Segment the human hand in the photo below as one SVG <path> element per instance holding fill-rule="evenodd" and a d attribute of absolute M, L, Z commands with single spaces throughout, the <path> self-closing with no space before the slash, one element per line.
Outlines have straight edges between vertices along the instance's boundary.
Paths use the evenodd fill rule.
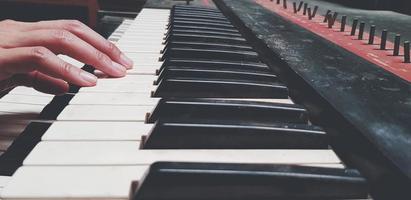
<path fill-rule="evenodd" d="M 120 77 L 125 76 L 126 70 L 132 68 L 133 62 L 112 43 L 108 41 L 88 27 L 80 22 L 71 20 L 45 21 L 31 23 L 19 22 L 10 20 L 0 21 L 0 91 L 20 85 L 31 87 L 42 92 L 54 94 L 61 94 L 67 92 L 69 88 L 69 83 L 79 86 L 87 87 L 96 85 L 97 77 L 68 63 L 57 57 L 57 54 L 64 54 L 82 62 L 93 66 L 97 69 L 112 77 Z"/>

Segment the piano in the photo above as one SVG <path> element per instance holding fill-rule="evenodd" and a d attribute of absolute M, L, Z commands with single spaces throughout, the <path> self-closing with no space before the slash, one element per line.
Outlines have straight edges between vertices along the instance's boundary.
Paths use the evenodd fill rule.
<path fill-rule="evenodd" d="M 62 96 L 43 94 L 29 88 L 16 87 L 0 99 L 0 199 L 100 199 L 173 200 L 196 199 L 200 200 L 293 199 L 410 199 L 411 162 L 410 107 L 410 83 L 409 42 L 398 43 L 398 38 L 392 39 L 368 31 L 363 22 L 345 15 L 338 4 L 325 4 L 325 8 L 310 2 L 278 0 L 216 0 L 168 1 L 148 0 L 135 19 L 125 19 L 108 38 L 133 59 L 135 65 L 124 78 L 114 79 L 106 76 L 94 68 L 62 55 L 65 60 L 100 77 L 96 87 L 80 88 L 73 85 L 69 93 Z M 374 31 L 384 31 L 374 27 Z"/>

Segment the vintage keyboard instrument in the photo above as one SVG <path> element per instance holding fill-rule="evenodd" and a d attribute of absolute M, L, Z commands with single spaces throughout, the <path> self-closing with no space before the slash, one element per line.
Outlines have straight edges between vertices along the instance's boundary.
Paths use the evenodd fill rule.
<path fill-rule="evenodd" d="M 88 66 L 63 56 L 67 61 L 101 76 L 96 87 L 80 88 L 73 86 L 69 94 L 57 97 L 40 93 L 24 87 L 16 87 L 0 99 L 1 152 L 0 163 L 0 195 L 1 199 L 180 199 L 372 199 L 401 199 L 409 194 L 410 179 L 409 128 L 409 104 L 397 101 L 407 99 L 409 95 L 409 83 L 402 78 L 351 52 L 349 48 L 339 46 L 287 18 L 287 12 L 293 12 L 292 2 L 283 1 L 219 0 L 195 0 L 189 5 L 176 1 L 149 1 L 136 18 L 125 20 L 110 37 L 136 64 L 126 77 L 118 79 L 109 78 Z M 300 9 L 308 9 L 308 5 L 301 8 L 295 3 L 294 12 Z M 323 19 L 318 9 L 317 18 Z M 314 17 L 310 6 L 310 17 Z"/>

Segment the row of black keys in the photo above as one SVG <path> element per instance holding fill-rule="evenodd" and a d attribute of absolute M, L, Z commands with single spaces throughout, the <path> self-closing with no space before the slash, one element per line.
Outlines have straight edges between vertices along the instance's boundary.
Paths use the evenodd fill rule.
<path fill-rule="evenodd" d="M 173 9 L 169 31 L 166 37 L 166 46 L 161 59 L 165 63 L 158 72 L 158 80 L 154 83 L 160 86 L 153 96 L 190 97 L 220 97 L 287 98 L 287 90 L 264 64 L 259 61 L 258 57 L 219 11 L 181 6 Z M 305 109 L 297 105 L 293 105 L 232 100 L 222 100 L 183 98 L 163 98 L 151 114 L 147 118 L 147 123 L 156 123 L 143 143 L 142 149 L 248 149 L 294 149 L 316 149 L 329 148 L 325 133 L 319 127 L 308 125 Z M 366 181 L 356 170 L 338 169 L 284 165 L 219 164 L 215 163 L 157 163 L 152 165 L 149 172 L 142 182 L 133 187 L 132 198 L 137 200 L 162 199 L 211 199 L 216 200 L 247 199 L 321 199 L 366 198 L 368 193 Z M 204 81 L 209 87 L 198 87 L 197 81 Z M 227 90 L 221 89 L 227 87 L 229 81 L 237 83 Z M 218 96 L 207 96 L 208 92 Z M 187 81 L 179 85 L 177 81 Z M 190 94 L 181 95 L 179 91 Z"/>
<path fill-rule="evenodd" d="M 217 10 L 179 6 L 173 8 L 170 19 L 169 30 L 166 36 L 166 45 L 161 58 L 164 62 L 159 71 L 158 80 L 154 82 L 159 86 L 152 96 L 163 97 L 160 103 L 150 115 L 146 122 L 152 123 L 156 122 L 154 128 L 146 139 L 143 148 L 213 148 L 238 149 L 284 148 L 319 149 L 328 148 L 325 134 L 317 127 L 307 125 L 307 120 L 305 116 L 305 109 L 297 105 L 230 100 L 192 99 L 186 97 L 207 97 L 228 98 L 232 97 L 245 98 L 288 98 L 287 89 L 277 78 L 264 63 L 260 62 L 258 55 L 225 16 Z M 244 51 L 252 57 L 245 56 Z"/>
<path fill-rule="evenodd" d="M 160 60 L 164 62 L 158 73 L 159 77 L 155 82 L 158 86 L 157 90 L 152 95 L 156 97 L 186 97 L 209 98 L 288 98 L 288 90 L 271 71 L 268 66 L 261 62 L 259 56 L 253 49 L 248 42 L 222 13 L 199 8 L 175 7 L 172 12 L 170 19 L 170 23 L 165 38 L 163 54 Z"/>

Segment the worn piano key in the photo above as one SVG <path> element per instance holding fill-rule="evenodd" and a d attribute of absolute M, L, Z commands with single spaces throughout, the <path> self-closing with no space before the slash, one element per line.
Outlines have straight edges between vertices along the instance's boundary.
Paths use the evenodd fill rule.
<path fill-rule="evenodd" d="M 148 135 L 143 145 L 143 149 L 328 149 L 328 142 L 325 133 L 321 128 L 307 125 L 270 123 L 246 123 L 236 122 L 226 123 L 215 120 L 196 121 L 179 123 L 181 122 L 170 120 L 160 120 L 155 123 L 153 128 Z"/>
<path fill-rule="evenodd" d="M 241 122 L 243 120 L 249 122 L 255 121 L 256 122 L 276 122 L 274 121 L 305 123 L 307 122 L 306 115 L 306 110 L 300 106 L 291 104 L 285 104 L 260 102 L 220 99 L 187 99 L 183 98 L 181 99 L 161 99 L 159 103 L 151 113 L 147 120 L 148 122 L 153 123 L 159 119 L 181 120 L 188 121 L 195 119 L 198 120 L 204 120 L 208 119 L 215 120 L 225 120 Z"/>
<path fill-rule="evenodd" d="M 229 200 L 264 199 L 343 199 L 366 198 L 368 194 L 368 189 L 365 178 L 363 178 L 357 170 L 285 165 L 216 164 L 210 163 L 155 163 L 150 168 L 150 170 L 139 183 L 137 190 L 132 199 L 138 200 L 185 199 L 225 199 Z M 186 190 L 188 186 L 191 190 Z"/>
<path fill-rule="evenodd" d="M 180 48 L 172 47 L 164 50 L 161 60 L 162 61 L 169 58 L 182 59 L 205 59 L 228 60 L 242 60 L 248 62 L 258 62 L 259 58 L 257 53 L 252 51 L 232 50 L 223 50 L 196 48 Z"/>
<path fill-rule="evenodd" d="M 139 122 L 145 121 L 147 112 L 151 111 L 152 106 L 120 106 L 98 105 L 68 105 L 57 118 L 57 120 L 76 121 L 134 121 Z"/>
<path fill-rule="evenodd" d="M 286 86 L 280 83 L 264 82 L 246 81 L 215 79 L 177 78 L 171 79 L 164 79 L 159 82 L 158 86 L 153 95 L 155 97 L 177 97 L 200 98 L 288 98 L 288 90 Z"/>
<path fill-rule="evenodd" d="M 97 166 L 102 165 L 148 165 L 160 161 L 193 162 L 239 163 L 281 164 L 337 164 L 341 162 L 332 150 L 139 150 L 140 141 L 120 141 L 94 142 L 68 142 L 50 141 L 48 142 L 41 142 L 35 147 L 24 161 L 24 165 L 28 166 L 39 165 L 53 165 L 57 166 L 72 165 L 93 165 Z"/>
<path fill-rule="evenodd" d="M 160 73 L 156 82 L 160 82 L 164 79 L 170 79 L 179 77 L 182 78 L 208 78 L 217 79 L 240 80 L 256 80 L 270 82 L 277 82 L 279 81 L 277 76 L 270 73 L 253 72 L 243 71 L 241 69 L 227 70 L 223 68 L 217 69 L 208 69 L 204 67 L 177 67 L 172 66 L 168 67 Z"/>
<path fill-rule="evenodd" d="M 95 121 L 91 122 L 73 121 L 58 121 L 53 123 L 43 136 L 41 141 L 140 141 L 142 136 L 148 134 L 152 127 L 152 124 L 145 124 L 141 122 L 101 122 Z"/>

